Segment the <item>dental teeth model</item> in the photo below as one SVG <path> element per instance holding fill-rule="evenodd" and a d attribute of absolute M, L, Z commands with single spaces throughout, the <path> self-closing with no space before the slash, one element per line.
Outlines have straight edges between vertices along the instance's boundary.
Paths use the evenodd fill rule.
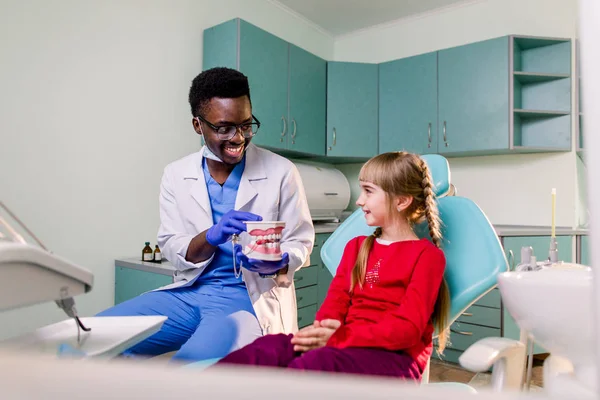
<path fill-rule="evenodd" d="M 280 242 L 282 237 L 282 232 L 285 226 L 285 222 L 279 221 L 267 221 L 251 222 L 246 222 L 247 227 L 247 231 L 250 236 L 250 242 L 246 247 L 244 253 L 250 258 L 273 261 L 281 260 L 282 254 L 280 246 Z"/>

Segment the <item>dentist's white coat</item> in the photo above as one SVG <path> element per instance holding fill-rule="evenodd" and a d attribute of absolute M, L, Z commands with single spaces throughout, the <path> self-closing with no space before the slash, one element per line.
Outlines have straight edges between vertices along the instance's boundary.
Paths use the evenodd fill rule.
<path fill-rule="evenodd" d="M 262 216 L 263 220 L 279 220 L 287 222 L 282 234 L 281 245 L 282 252 L 288 252 L 290 257 L 288 276 L 289 282 L 293 282 L 293 277 L 296 270 L 308 264 L 314 241 L 314 230 L 301 178 L 292 162 L 272 152 L 250 144 L 246 151 L 246 161 L 236 198 L 235 209 L 249 212 Z M 165 168 L 160 188 L 160 217 L 161 223 L 158 234 L 158 242 L 162 252 L 175 267 L 174 283 L 158 290 L 191 285 L 213 258 L 196 264 L 186 261 L 185 257 L 190 241 L 199 233 L 211 227 L 213 223 L 211 206 L 202 169 L 202 150 L 172 163 Z M 294 285 L 281 285 L 281 279 L 260 278 L 258 274 L 242 269 L 244 279 L 260 325 L 264 333 L 294 333 L 297 329 L 297 315 Z"/>

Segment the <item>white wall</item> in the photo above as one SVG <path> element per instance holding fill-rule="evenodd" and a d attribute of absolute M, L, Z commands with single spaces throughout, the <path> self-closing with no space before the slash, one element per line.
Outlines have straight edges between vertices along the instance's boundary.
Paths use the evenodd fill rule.
<path fill-rule="evenodd" d="M 199 140 L 192 129 L 187 97 L 191 81 L 202 69 L 202 29 L 232 18 L 241 17 L 324 58 L 331 59 L 333 55 L 333 39 L 266 0 L 181 0 L 175 1 L 151 0 L 94 1 L 90 0 L 8 0 L 0 4 L 0 66 L 0 198 L 55 252 L 91 270 L 96 275 L 93 293 L 76 298 L 80 314 L 90 315 L 112 305 L 114 286 L 114 258 L 139 255 L 145 241 L 155 243 L 158 224 L 158 189 L 163 168 L 166 164 L 198 149 Z M 66 317 L 53 303 L 0 314 L 0 337 L 7 337 Z"/>
<path fill-rule="evenodd" d="M 398 21 L 336 38 L 334 52 L 336 61 L 382 62 L 510 34 L 517 34 L 575 38 L 577 34 L 577 0 L 483 0 L 463 3 L 461 6 Z M 452 178 L 461 195 L 471 198 L 479 204 L 494 224 L 550 225 L 551 221 L 551 188 L 557 188 L 557 209 L 556 224 L 563 226 L 574 226 L 585 222 L 584 204 L 580 204 L 579 194 L 583 189 L 577 185 L 577 155 L 573 152 L 558 154 L 518 155 L 479 157 L 451 158 Z M 356 181 L 356 166 L 344 166 L 352 183 Z M 575 138 L 575 126 L 573 121 L 573 138 Z"/>

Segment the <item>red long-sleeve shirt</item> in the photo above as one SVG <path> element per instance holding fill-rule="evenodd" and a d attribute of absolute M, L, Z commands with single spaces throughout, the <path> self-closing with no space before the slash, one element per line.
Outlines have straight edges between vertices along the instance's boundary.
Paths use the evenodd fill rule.
<path fill-rule="evenodd" d="M 375 241 L 368 258 L 366 277 L 362 289 L 357 284 L 352 294 L 350 292 L 351 273 L 361 246 L 366 237 L 362 236 L 353 239 L 346 245 L 341 261 L 323 304 L 317 313 L 316 320 L 335 319 L 342 321 L 342 325 L 332 336 L 326 345 L 340 348 L 349 347 L 358 347 L 381 348 L 393 351 L 403 350 L 413 358 L 423 370 L 432 352 L 432 335 L 434 330 L 431 318 L 445 269 L 445 258 L 443 252 L 426 239 L 419 240 L 395 242 L 386 245 Z"/>

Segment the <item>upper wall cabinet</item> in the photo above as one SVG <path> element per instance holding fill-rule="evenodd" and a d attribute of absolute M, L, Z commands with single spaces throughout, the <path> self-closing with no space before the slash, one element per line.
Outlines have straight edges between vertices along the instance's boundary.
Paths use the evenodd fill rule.
<path fill-rule="evenodd" d="M 438 92 L 439 109 L 438 130 L 439 134 L 438 153 L 445 154 L 475 152 L 481 153 L 505 150 L 509 149 L 509 68 L 508 37 L 499 38 L 438 51 Z"/>
<path fill-rule="evenodd" d="M 571 131 L 570 40 L 514 36 L 507 36 L 380 64 L 379 96 L 380 152 L 401 149 L 422 154 L 437 153 L 452 156 L 498 154 L 518 152 L 536 152 L 569 151 L 571 147 Z"/>
<path fill-rule="evenodd" d="M 254 115 L 261 121 L 261 128 L 253 140 L 255 144 L 276 150 L 321 156 L 325 155 L 326 103 L 326 77 L 327 65 L 326 61 L 259 28 L 241 19 L 235 19 L 204 30 L 203 69 L 221 66 L 237 69 L 248 76 Z"/>
<path fill-rule="evenodd" d="M 327 156 L 350 160 L 370 158 L 378 154 L 378 64 L 339 62 L 328 62 L 327 77 Z"/>
<path fill-rule="evenodd" d="M 430 53 L 379 64 L 379 152 L 403 150 L 420 154 L 437 153 L 438 149 L 437 124 L 438 117 L 437 104 L 438 99 L 437 90 L 437 52 Z"/>

